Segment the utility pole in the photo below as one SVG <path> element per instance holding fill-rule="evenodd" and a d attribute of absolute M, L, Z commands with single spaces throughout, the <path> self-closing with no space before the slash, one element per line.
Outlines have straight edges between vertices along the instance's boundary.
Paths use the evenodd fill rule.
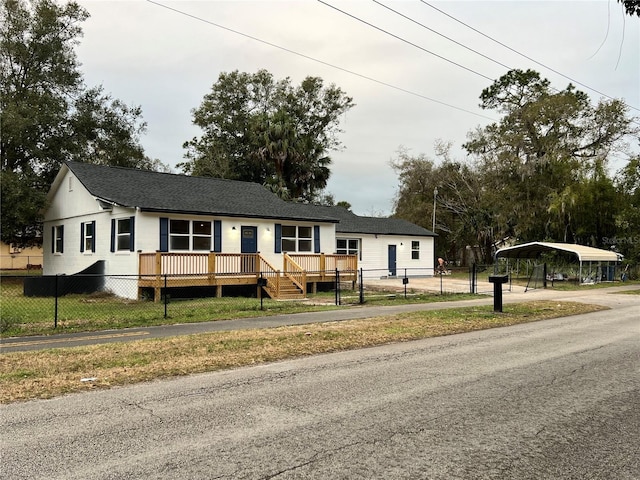
<path fill-rule="evenodd" d="M 432 232 L 435 233 L 436 217 L 436 199 L 438 192 L 438 190 L 436 186 L 434 189 L 434 194 L 433 211 Z"/>

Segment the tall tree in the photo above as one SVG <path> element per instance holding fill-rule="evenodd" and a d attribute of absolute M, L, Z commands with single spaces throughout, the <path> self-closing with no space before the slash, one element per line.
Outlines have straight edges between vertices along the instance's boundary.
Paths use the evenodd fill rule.
<path fill-rule="evenodd" d="M 492 193 L 483 190 L 480 174 L 474 165 L 452 159 L 450 153 L 451 144 L 438 142 L 435 147 L 437 162 L 422 154 L 412 157 L 404 147 L 398 151 L 398 156 L 390 163 L 399 176 L 399 188 L 395 201 L 394 216 L 403 218 L 430 230 L 435 227 L 435 231 L 438 235 L 436 255 L 449 259 L 457 259 L 467 254 L 467 246 L 472 247 L 482 261 L 491 262 L 494 217 L 496 213 L 487 206 Z"/>
<path fill-rule="evenodd" d="M 590 224 L 578 213 L 587 210 L 587 199 L 597 197 L 583 194 L 587 186 L 596 191 L 605 187 L 611 192 L 611 182 L 606 177 L 609 158 L 614 153 L 624 151 L 626 138 L 638 133 L 627 113 L 627 108 L 621 100 L 602 100 L 593 107 L 587 95 L 570 85 L 560 92 L 552 89 L 549 82 L 534 71 L 512 70 L 482 92 L 480 105 L 486 109 L 495 109 L 504 114 L 501 120 L 469 134 L 469 140 L 464 146 L 481 166 L 485 188 L 502 192 L 495 199 L 495 209 L 501 212 L 506 221 L 497 226 L 501 235 L 514 237 L 524 241 L 547 239 L 579 241 L 601 246 L 603 225 Z"/>
<path fill-rule="evenodd" d="M 618 0 L 619 3 L 623 4 L 627 14 L 631 16 L 636 15 L 640 17 L 640 2 L 637 0 Z"/>
<path fill-rule="evenodd" d="M 609 234 L 606 239 L 606 244 L 617 249 L 625 256 L 625 261 L 636 264 L 636 275 L 640 274 L 640 155 L 630 158 L 627 165 L 618 173 L 616 185 L 619 193 L 619 200 L 621 206 L 615 219 L 616 225 L 615 236 Z"/>
<path fill-rule="evenodd" d="M 101 87 L 88 88 L 84 85 L 75 51 L 82 33 L 81 24 L 90 15 L 74 1 L 59 4 L 52 0 L 1 0 L 0 15 L 0 155 L 2 174 L 2 241 L 28 245 L 39 240 L 41 212 L 45 204 L 45 195 L 63 161 L 70 160 L 153 169 L 163 166 L 146 157 L 139 141 L 145 127 L 139 107 L 130 107 L 104 94 Z"/>
<path fill-rule="evenodd" d="M 193 110 L 193 123 L 203 130 L 202 135 L 184 143 L 186 161 L 178 165 L 185 173 L 256 182 L 265 184 L 284 197 L 309 201 L 325 187 L 330 174 L 329 166 L 331 162 L 328 152 L 342 147 L 338 137 L 340 116 L 354 105 L 352 99 L 336 86 L 325 87 L 321 78 L 308 77 L 298 86 L 293 86 L 289 78 L 277 81 L 264 69 L 253 74 L 237 72 L 222 73 L 199 107 Z"/>

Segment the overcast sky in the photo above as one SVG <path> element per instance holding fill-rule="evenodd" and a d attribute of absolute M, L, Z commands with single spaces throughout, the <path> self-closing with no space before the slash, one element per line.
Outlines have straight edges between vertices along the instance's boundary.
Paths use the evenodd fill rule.
<path fill-rule="evenodd" d="M 77 51 L 88 86 L 102 84 L 105 91 L 129 104 L 141 106 L 148 128 L 142 142 L 147 154 L 173 167 L 184 158 L 183 142 L 201 134 L 191 123 L 191 109 L 198 107 L 221 72 L 269 70 L 277 80 L 289 76 L 295 85 L 307 76 L 321 76 L 326 84 L 335 83 L 354 99 L 356 106 L 341 118 L 343 151 L 333 152 L 332 174 L 327 190 L 338 200 L 348 200 L 359 215 L 391 215 L 399 181 L 389 163 L 401 145 L 413 153 L 432 157 L 435 140 L 452 141 L 457 158 L 465 158 L 461 147 L 469 131 L 499 118 L 497 112 L 479 110 L 479 93 L 511 68 L 538 70 L 560 90 L 572 80 L 595 101 L 605 95 L 625 100 L 634 115 L 640 115 L 640 19 L 624 15 L 620 4 L 613 0 L 587 1 L 379 1 L 325 0 L 329 4 L 371 24 L 367 25 L 322 3 L 309 0 L 287 1 L 139 1 L 79 1 L 92 15 L 83 25 L 84 37 Z M 472 30 L 470 26 L 510 48 L 500 45 Z M 379 4 L 384 4 L 411 19 L 404 18 Z M 283 48 L 274 47 L 249 36 Z"/>

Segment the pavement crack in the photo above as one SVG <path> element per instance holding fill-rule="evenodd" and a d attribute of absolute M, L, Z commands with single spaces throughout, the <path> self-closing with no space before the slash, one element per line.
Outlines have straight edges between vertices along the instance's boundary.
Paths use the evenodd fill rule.
<path fill-rule="evenodd" d="M 153 418 L 157 419 L 160 423 L 164 423 L 164 419 L 160 416 L 156 414 L 152 408 L 144 406 L 139 403 L 135 402 L 125 402 L 125 405 L 129 407 L 134 407 L 148 414 Z"/>

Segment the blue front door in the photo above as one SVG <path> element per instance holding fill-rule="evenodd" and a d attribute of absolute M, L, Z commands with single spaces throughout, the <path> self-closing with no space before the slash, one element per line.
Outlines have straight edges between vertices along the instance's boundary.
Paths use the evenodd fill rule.
<path fill-rule="evenodd" d="M 388 245 L 388 265 L 389 275 L 392 276 L 396 276 L 396 245 Z"/>
<path fill-rule="evenodd" d="M 241 226 L 241 253 L 257 253 L 257 227 L 247 226 Z"/>
<path fill-rule="evenodd" d="M 257 253 L 257 227 L 249 226 L 241 226 L 241 254 L 251 254 L 249 255 L 242 255 L 241 262 L 241 269 L 242 273 L 255 273 L 257 267 L 254 254 Z"/>

